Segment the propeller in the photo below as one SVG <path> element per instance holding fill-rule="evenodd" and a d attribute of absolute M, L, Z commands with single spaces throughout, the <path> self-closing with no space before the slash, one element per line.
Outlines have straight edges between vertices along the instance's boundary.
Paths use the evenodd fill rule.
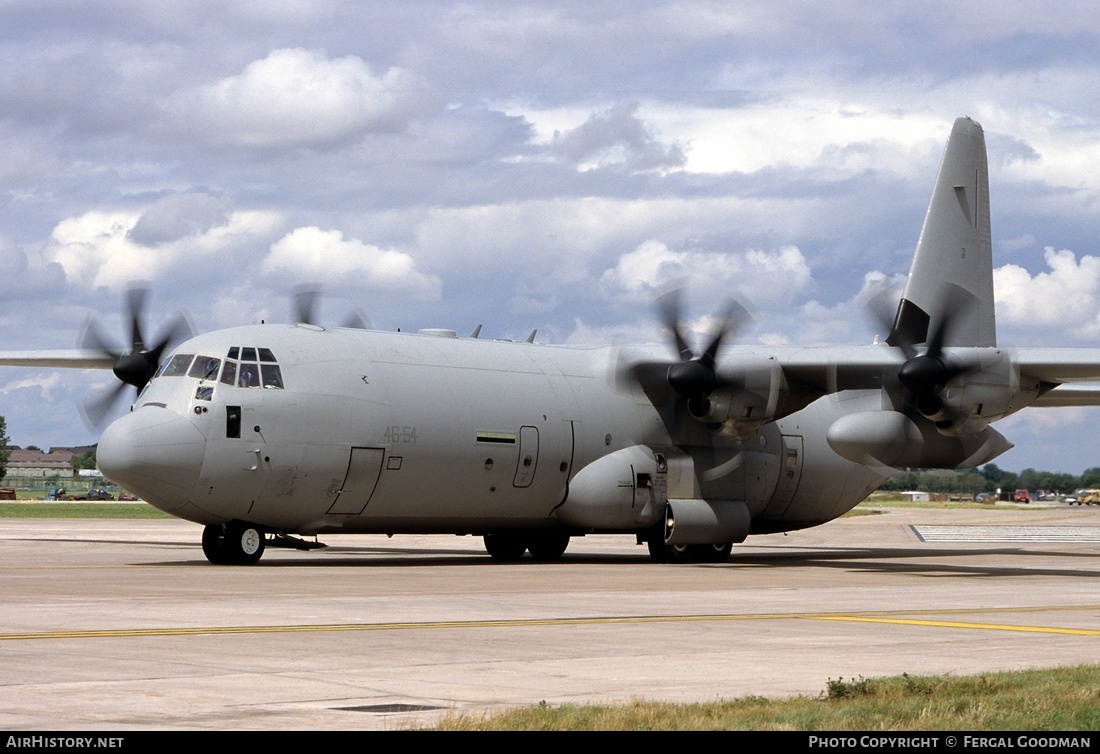
<path fill-rule="evenodd" d="M 293 314 L 295 322 L 304 324 L 317 325 L 317 303 L 320 297 L 321 290 L 319 286 L 314 284 L 303 284 L 295 287 L 292 294 L 293 302 Z M 354 310 L 347 315 L 340 326 L 353 329 L 371 329 L 370 319 L 360 310 Z"/>
<path fill-rule="evenodd" d="M 897 372 L 898 382 L 912 395 L 917 411 L 927 417 L 934 417 L 944 409 L 943 390 L 952 379 L 979 369 L 978 365 L 954 363 L 944 354 L 944 346 L 957 322 L 964 318 L 975 299 L 956 286 L 951 286 L 945 299 L 952 305 L 944 308 L 944 313 L 929 333 L 926 326 L 914 327 L 911 322 L 903 323 L 907 303 L 904 299 L 899 305 L 897 315 L 892 323 L 883 320 L 881 307 L 877 313 L 880 323 L 892 331 L 886 343 L 900 349 L 906 358 Z M 913 307 L 911 311 L 916 311 L 927 321 L 927 315 Z M 922 352 L 916 348 L 919 343 L 926 344 Z"/>
<path fill-rule="evenodd" d="M 644 362 L 633 364 L 630 369 L 632 375 L 644 388 L 658 386 L 662 381 L 675 393 L 686 401 L 689 412 L 698 419 L 706 416 L 710 409 L 709 395 L 727 383 L 717 371 L 717 356 L 725 340 L 741 328 L 749 319 L 748 311 L 739 303 L 731 299 L 723 309 L 718 330 L 704 350 L 696 354 L 687 342 L 682 329 L 680 307 L 680 289 L 676 288 L 659 297 L 657 303 L 662 322 L 671 335 L 679 360 L 671 362 Z"/>
<path fill-rule="evenodd" d="M 731 298 L 724 308 L 717 333 L 701 354 L 695 354 L 687 343 L 682 333 L 680 323 L 680 289 L 675 289 L 661 296 L 658 302 L 665 326 L 670 330 L 681 361 L 670 366 L 667 377 L 669 385 L 679 395 L 687 400 L 689 410 L 695 417 L 705 416 L 709 410 L 709 396 L 722 382 L 716 370 L 716 358 L 723 341 L 733 332 L 739 329 L 749 318 L 747 310 Z"/>
<path fill-rule="evenodd" d="M 113 372 L 120 383 L 98 397 L 86 403 L 81 412 L 91 428 L 98 428 L 121 396 L 126 386 L 133 386 L 139 394 L 156 372 L 163 354 L 172 344 L 193 336 L 194 328 L 188 316 L 182 313 L 175 316 L 170 322 L 164 335 L 151 345 L 147 344 L 142 325 L 149 290 L 147 286 L 132 286 L 127 293 L 127 306 L 124 315 L 129 320 L 129 346 L 120 348 L 111 344 L 94 318 L 88 318 L 79 342 L 82 348 L 97 351 L 114 360 Z"/>

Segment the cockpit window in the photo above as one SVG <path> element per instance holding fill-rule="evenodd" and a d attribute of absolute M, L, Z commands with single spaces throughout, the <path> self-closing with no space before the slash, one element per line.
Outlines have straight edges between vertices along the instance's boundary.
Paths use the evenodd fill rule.
<path fill-rule="evenodd" d="M 241 363 L 238 384 L 241 387 L 260 387 L 258 364 L 252 363 Z"/>
<path fill-rule="evenodd" d="M 217 358 L 201 355 L 196 358 L 189 371 L 188 376 L 195 378 L 206 380 L 216 378 L 221 364 L 221 360 Z"/>
<path fill-rule="evenodd" d="M 171 358 L 162 371 L 161 376 L 167 377 L 178 376 L 183 376 L 187 374 L 189 366 L 194 358 L 194 354 L 177 354 Z"/>
<path fill-rule="evenodd" d="M 263 388 L 283 389 L 283 386 L 280 367 L 276 364 L 266 363 L 261 364 Z"/>
<path fill-rule="evenodd" d="M 221 383 L 243 387 L 260 387 L 274 389 L 283 389 L 284 385 L 280 368 L 272 351 L 268 348 L 250 347 L 230 347 L 220 379 Z"/>
<path fill-rule="evenodd" d="M 220 381 L 221 382 L 228 385 L 234 385 L 236 381 L 237 362 L 233 361 L 226 361 L 222 373 Z"/>

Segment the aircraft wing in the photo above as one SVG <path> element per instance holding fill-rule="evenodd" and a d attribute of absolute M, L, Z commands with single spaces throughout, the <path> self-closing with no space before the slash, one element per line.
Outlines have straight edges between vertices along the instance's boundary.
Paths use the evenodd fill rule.
<path fill-rule="evenodd" d="M 868 389 L 882 387 L 885 379 L 891 379 L 905 361 L 904 355 L 897 349 L 883 345 L 841 348 L 811 348 L 797 349 L 787 354 L 778 355 L 777 360 L 787 377 L 824 394 L 850 389 Z"/>
<path fill-rule="evenodd" d="M 1012 352 L 1012 358 L 1021 375 L 1056 386 L 1040 396 L 1032 405 L 1040 407 L 1100 406 L 1100 384 L 1080 384 L 1085 383 L 1100 383 L 1100 350 L 1092 349 L 1020 349 Z"/>
<path fill-rule="evenodd" d="M 1100 385 L 1084 386 L 1068 386 L 1062 385 L 1041 396 L 1031 405 L 1037 407 L 1071 407 L 1100 406 Z"/>
<path fill-rule="evenodd" d="M 71 350 L 52 350 L 9 352 L 0 352 L 0 366 L 46 367 L 53 368 L 110 369 L 115 365 L 116 359 L 96 349 L 73 349 Z"/>
<path fill-rule="evenodd" d="M 1013 363 L 1018 367 L 1020 374 L 1043 382 L 1060 384 L 1070 382 L 1100 382 L 1100 350 L 1094 349 L 1011 349 L 1010 353 Z"/>
<path fill-rule="evenodd" d="M 786 376 L 824 394 L 847 389 L 865 389 L 883 386 L 884 382 L 893 379 L 906 358 L 896 349 L 884 346 L 871 346 L 829 350 L 809 348 L 794 351 L 777 357 Z M 1031 405 L 1044 407 L 1100 405 L 1100 349 L 1040 349 L 1003 349 L 1022 379 L 1043 383 L 1047 390 Z M 966 358 L 968 349 L 949 349 L 948 354 Z M 972 353 L 998 354 L 1002 349 L 974 349 Z"/>

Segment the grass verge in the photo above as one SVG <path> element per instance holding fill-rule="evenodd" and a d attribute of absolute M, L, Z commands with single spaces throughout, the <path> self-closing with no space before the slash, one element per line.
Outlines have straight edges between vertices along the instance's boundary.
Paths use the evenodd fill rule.
<path fill-rule="evenodd" d="M 125 519 L 170 519 L 175 518 L 144 502 L 124 503 L 96 502 L 66 502 L 48 503 L 33 501 L 0 503 L 0 518 L 52 518 Z"/>
<path fill-rule="evenodd" d="M 935 730 L 1092 731 L 1100 729 L 1100 664 L 1051 669 L 992 673 L 970 676 L 901 676 L 873 679 L 829 680 L 827 689 L 816 697 L 801 696 L 785 699 L 749 697 L 698 704 L 678 704 L 635 701 L 622 705 L 541 705 L 487 716 L 449 715 L 436 726 L 440 730 L 585 730 L 794 730 L 798 731 L 861 730 L 924 731 Z"/>

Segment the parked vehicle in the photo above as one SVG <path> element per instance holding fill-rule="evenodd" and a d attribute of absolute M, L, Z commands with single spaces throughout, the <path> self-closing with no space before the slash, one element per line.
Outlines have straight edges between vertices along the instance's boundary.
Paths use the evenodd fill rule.
<path fill-rule="evenodd" d="M 1080 491 L 1074 502 L 1078 505 L 1091 505 L 1096 504 L 1100 505 L 1100 489 L 1086 489 Z"/>
<path fill-rule="evenodd" d="M 1031 500 L 1029 491 L 1025 489 L 1017 489 L 1013 498 L 1014 502 L 1030 504 Z"/>
<path fill-rule="evenodd" d="M 112 500 L 114 499 L 112 494 L 106 490 L 101 488 L 96 488 L 88 491 L 86 494 L 78 496 L 74 499 L 81 500 Z"/>

